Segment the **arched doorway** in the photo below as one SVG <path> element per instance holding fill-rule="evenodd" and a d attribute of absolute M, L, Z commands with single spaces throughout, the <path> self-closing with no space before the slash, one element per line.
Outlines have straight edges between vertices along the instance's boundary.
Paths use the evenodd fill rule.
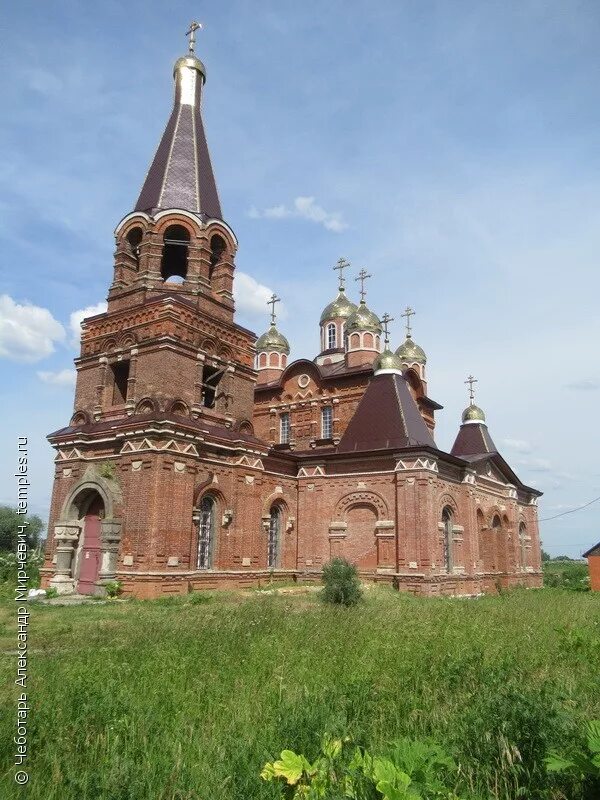
<path fill-rule="evenodd" d="M 453 512 L 451 507 L 447 506 L 442 511 L 443 534 L 442 553 L 442 568 L 448 573 L 450 573 L 452 569 L 452 542 L 453 520 Z"/>
<path fill-rule="evenodd" d="M 101 531 L 105 510 L 104 503 L 99 493 L 95 491 L 89 491 L 79 498 L 77 504 L 82 522 L 79 546 L 75 552 L 72 573 L 77 580 L 77 593 L 82 594 L 95 594 L 98 590 L 97 583 L 101 566 L 102 552 Z"/>
<path fill-rule="evenodd" d="M 269 569 L 274 569 L 279 566 L 280 556 L 281 529 L 282 525 L 282 511 L 280 506 L 276 504 L 271 507 L 270 512 L 268 538 L 267 565 Z"/>
<path fill-rule="evenodd" d="M 205 495 L 202 499 L 200 506 L 200 512 L 198 526 L 198 536 L 197 569 L 210 569 L 212 566 L 215 532 L 216 504 L 215 498 L 211 495 Z"/>

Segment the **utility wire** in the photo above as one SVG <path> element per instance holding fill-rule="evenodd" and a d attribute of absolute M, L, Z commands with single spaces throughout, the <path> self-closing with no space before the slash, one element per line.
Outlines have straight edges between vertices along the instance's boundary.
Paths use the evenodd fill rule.
<path fill-rule="evenodd" d="M 543 522 L 548 521 L 570 514 L 574 513 L 587 507 L 599 501 L 600 500 L 600 496 L 595 498 L 587 503 L 583 505 L 567 511 L 563 512 L 551 517 L 547 518 L 540 519 L 539 522 Z"/>

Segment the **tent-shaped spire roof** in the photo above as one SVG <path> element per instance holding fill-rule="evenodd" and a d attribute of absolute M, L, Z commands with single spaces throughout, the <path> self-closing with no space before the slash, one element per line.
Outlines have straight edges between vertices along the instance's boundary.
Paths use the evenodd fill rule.
<path fill-rule="evenodd" d="M 191 49 L 190 54 L 177 60 L 174 67 L 175 93 L 174 107 L 140 193 L 135 209 L 153 215 L 162 209 L 176 208 L 183 209 L 196 214 L 203 219 L 213 218 L 222 219 L 222 214 L 200 111 L 201 90 L 206 78 L 204 66 Z"/>
<path fill-rule="evenodd" d="M 498 452 L 496 447 L 489 433 L 487 426 L 484 422 L 476 423 L 463 423 L 460 428 L 456 439 L 451 451 L 452 455 L 460 457 L 475 456 L 481 456 L 487 454 L 494 454 Z"/>
<path fill-rule="evenodd" d="M 399 449 L 422 445 L 435 448 L 436 446 L 431 433 L 424 421 L 402 374 L 376 374 L 369 384 L 338 446 L 338 452 L 357 452 L 384 449 Z"/>

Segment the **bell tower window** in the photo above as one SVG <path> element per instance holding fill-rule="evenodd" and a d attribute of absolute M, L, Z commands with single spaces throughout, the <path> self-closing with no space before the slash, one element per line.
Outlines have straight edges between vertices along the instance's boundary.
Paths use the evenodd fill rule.
<path fill-rule="evenodd" d="M 221 260 L 226 249 L 225 241 L 218 235 L 216 234 L 211 237 L 210 244 L 211 251 L 209 275 L 209 280 L 212 280 L 214 268 Z"/>
<path fill-rule="evenodd" d="M 214 408 L 215 406 L 217 387 L 223 375 L 223 369 L 210 366 L 204 366 L 202 380 L 202 402 L 205 407 L 210 408 Z"/>
<path fill-rule="evenodd" d="M 131 255 L 135 258 L 136 264 L 138 267 L 139 265 L 140 247 L 143 235 L 143 230 L 139 227 L 134 227 L 127 233 L 126 238 Z"/>
<path fill-rule="evenodd" d="M 124 404 L 127 400 L 128 385 L 130 370 L 130 361 L 120 361 L 111 366 L 114 379 L 113 393 L 112 402 L 113 406 Z"/>
<path fill-rule="evenodd" d="M 164 281 L 180 282 L 186 278 L 188 266 L 188 255 L 190 236 L 187 230 L 182 225 L 171 225 L 165 231 L 163 243 L 163 252 L 161 264 L 161 274 Z"/>

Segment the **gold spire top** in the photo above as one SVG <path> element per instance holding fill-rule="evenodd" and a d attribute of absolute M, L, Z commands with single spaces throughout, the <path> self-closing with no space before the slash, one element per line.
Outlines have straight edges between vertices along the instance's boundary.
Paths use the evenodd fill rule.
<path fill-rule="evenodd" d="M 275 304 L 281 301 L 279 297 L 278 298 L 274 292 L 269 300 L 266 305 L 271 306 L 271 325 L 275 326 L 276 319 Z"/>
<path fill-rule="evenodd" d="M 361 298 L 361 303 L 365 303 L 366 290 L 365 289 L 365 282 L 367 279 L 372 277 L 372 275 L 366 272 L 364 268 L 360 270 L 360 271 L 354 281 L 360 281 L 361 288 L 359 293 Z"/>
<path fill-rule="evenodd" d="M 406 324 L 405 322 L 406 330 L 406 337 L 411 339 L 411 326 L 410 317 L 417 313 L 408 305 L 405 310 L 401 315 L 404 318 L 406 318 Z"/>
<path fill-rule="evenodd" d="M 189 38 L 189 42 L 188 49 L 190 56 L 195 56 L 196 31 L 203 28 L 202 24 L 195 21 L 192 21 L 186 34 Z"/>
<path fill-rule="evenodd" d="M 479 381 L 472 376 L 473 375 L 469 375 L 467 379 L 464 383 L 469 385 L 469 391 L 470 405 L 474 405 L 474 401 L 475 393 L 473 385 Z"/>
<path fill-rule="evenodd" d="M 390 322 L 395 320 L 391 317 L 386 311 L 379 322 L 382 326 L 384 335 L 384 339 L 386 350 L 389 343 L 389 329 L 388 327 Z"/>
<path fill-rule="evenodd" d="M 350 263 L 343 257 L 341 257 L 333 268 L 333 270 L 339 272 L 339 291 L 344 293 L 345 289 L 345 278 L 343 274 L 344 269 L 350 267 Z"/>

